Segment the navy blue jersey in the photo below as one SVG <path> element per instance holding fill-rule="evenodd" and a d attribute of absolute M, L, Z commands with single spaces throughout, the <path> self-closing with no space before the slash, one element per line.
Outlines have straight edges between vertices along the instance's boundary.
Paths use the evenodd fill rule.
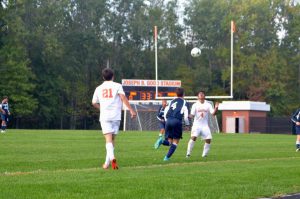
<path fill-rule="evenodd" d="M 164 113 L 165 107 L 161 106 L 160 107 L 158 110 L 157 116 L 158 120 L 163 121 L 164 121 Z"/>
<path fill-rule="evenodd" d="M 300 122 L 300 109 L 298 109 L 292 116 L 291 120 L 295 123 L 298 122 Z"/>
<path fill-rule="evenodd" d="M 184 117 L 185 124 L 188 125 L 189 125 L 188 116 L 188 109 L 187 104 L 185 100 L 181 98 L 177 98 L 173 100 L 172 100 L 168 106 L 165 111 L 166 111 L 166 118 L 175 118 L 181 121 Z"/>
<path fill-rule="evenodd" d="M 10 113 L 9 112 L 9 108 L 8 103 L 2 103 L 1 105 L 1 109 L 5 111 L 6 114 Z"/>

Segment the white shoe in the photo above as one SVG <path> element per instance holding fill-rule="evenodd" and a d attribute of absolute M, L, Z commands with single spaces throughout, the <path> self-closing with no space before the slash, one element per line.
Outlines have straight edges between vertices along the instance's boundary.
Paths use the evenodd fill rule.
<path fill-rule="evenodd" d="M 3 130 L 1 130 L 1 133 L 5 133 L 5 131 Z"/>
<path fill-rule="evenodd" d="M 186 158 L 190 158 L 190 154 L 188 154 L 187 153 Z"/>
<path fill-rule="evenodd" d="M 300 150 L 300 148 L 298 148 L 297 147 L 296 152 L 299 152 Z"/>

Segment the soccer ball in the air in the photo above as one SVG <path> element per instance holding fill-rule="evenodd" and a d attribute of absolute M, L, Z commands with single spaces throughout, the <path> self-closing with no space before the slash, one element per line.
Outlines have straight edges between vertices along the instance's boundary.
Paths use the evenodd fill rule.
<path fill-rule="evenodd" d="M 191 56 L 194 57 L 199 57 L 201 54 L 201 50 L 199 48 L 195 47 L 191 50 Z"/>

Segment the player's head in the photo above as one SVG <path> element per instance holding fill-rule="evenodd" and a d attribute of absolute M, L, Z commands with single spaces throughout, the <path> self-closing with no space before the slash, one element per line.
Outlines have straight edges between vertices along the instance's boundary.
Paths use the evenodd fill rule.
<path fill-rule="evenodd" d="M 8 96 L 4 96 L 2 102 L 5 103 L 3 102 L 8 102 Z"/>
<path fill-rule="evenodd" d="M 114 74 L 113 70 L 109 69 L 110 68 L 106 68 L 102 70 L 102 76 L 105 81 L 109 81 L 113 79 L 114 75 Z"/>
<path fill-rule="evenodd" d="M 205 98 L 205 92 L 203 91 L 199 91 L 197 96 L 199 100 L 204 100 Z"/>
<path fill-rule="evenodd" d="M 167 106 L 167 100 L 163 99 L 162 102 L 162 106 L 165 107 Z"/>
<path fill-rule="evenodd" d="M 176 88 L 175 90 L 177 97 L 183 97 L 184 95 L 184 89 L 181 87 Z"/>

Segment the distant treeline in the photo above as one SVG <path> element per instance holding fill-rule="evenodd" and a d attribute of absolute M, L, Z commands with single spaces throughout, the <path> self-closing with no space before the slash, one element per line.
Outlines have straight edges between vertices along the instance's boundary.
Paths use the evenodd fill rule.
<path fill-rule="evenodd" d="M 196 91 L 203 89 L 210 95 L 228 95 L 230 83 L 230 21 L 234 19 L 236 26 L 234 37 L 234 100 L 244 100 L 265 101 L 271 105 L 271 115 L 289 115 L 300 105 L 300 5 L 292 0 L 185 0 L 184 7 L 175 0 L 168 1 L 160 0 L 36 0 L 0 0 L 0 71 L 1 77 L 0 96 L 9 95 L 11 111 L 17 128 L 20 121 L 28 121 L 30 128 L 68 128 L 75 129 L 84 126 L 93 118 L 97 118 L 98 112 L 91 107 L 91 100 L 95 87 L 101 83 L 100 71 L 108 66 L 116 71 L 116 82 L 122 79 L 155 79 L 154 63 L 153 26 L 159 26 L 158 47 L 159 79 L 176 79 L 181 80 L 187 95 L 194 95 Z M 197 58 L 190 57 L 190 51 L 195 45 L 203 50 L 201 56 Z"/>

